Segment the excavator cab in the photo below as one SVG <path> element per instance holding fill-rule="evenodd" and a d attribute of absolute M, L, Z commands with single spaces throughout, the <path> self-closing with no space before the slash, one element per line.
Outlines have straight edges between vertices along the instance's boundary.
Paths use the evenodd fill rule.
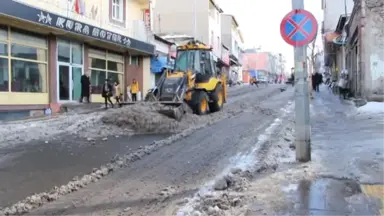
<path fill-rule="evenodd" d="M 167 107 L 159 112 L 170 117 L 180 120 L 184 114 L 189 110 L 196 114 L 201 115 L 221 110 L 227 98 L 226 78 L 224 73 L 222 73 L 216 69 L 211 48 L 198 41 L 192 41 L 182 46 L 177 47 L 177 55 L 175 61 L 174 70 L 171 72 L 166 72 L 157 84 L 154 91 L 150 92 L 147 96 L 147 101 L 158 101 Z"/>

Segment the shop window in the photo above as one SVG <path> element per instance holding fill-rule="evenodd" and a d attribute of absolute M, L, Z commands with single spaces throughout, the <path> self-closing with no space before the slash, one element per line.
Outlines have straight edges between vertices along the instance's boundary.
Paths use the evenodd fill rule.
<path fill-rule="evenodd" d="M 8 54 L 8 45 L 3 43 L 0 43 L 0 55 L 7 56 Z"/>
<path fill-rule="evenodd" d="M 62 62 L 66 62 L 69 63 L 70 61 L 70 43 L 67 41 L 59 41 L 58 44 L 58 61 Z"/>
<path fill-rule="evenodd" d="M 110 61 L 108 61 L 108 70 L 111 71 L 116 71 L 123 72 L 123 64 L 121 63 Z"/>
<path fill-rule="evenodd" d="M 73 42 L 71 47 L 72 51 L 72 56 L 71 63 L 76 64 L 82 65 L 83 63 L 83 54 L 82 45 L 78 44 L 73 44 Z"/>
<path fill-rule="evenodd" d="M 5 92 L 19 92 L 42 93 L 47 93 L 47 43 L 45 38 L 31 34 L 5 27 L 6 28 L 0 26 L 0 91 Z"/>
<path fill-rule="evenodd" d="M 47 48 L 48 46 L 46 38 L 40 36 L 33 33 L 20 30 L 11 29 L 11 41 L 16 44 L 20 44 L 28 46 L 35 47 Z"/>
<path fill-rule="evenodd" d="M 74 64 L 82 65 L 83 63 L 83 54 L 82 45 L 80 44 L 73 43 L 69 41 L 61 40 L 59 40 L 58 43 L 58 61 L 63 62 Z"/>
<path fill-rule="evenodd" d="M 12 67 L 11 73 L 12 79 L 11 92 L 46 92 L 46 75 L 47 73 L 46 68 L 46 64 L 39 64 L 39 63 L 20 60 L 11 60 L 11 69 Z"/>
<path fill-rule="evenodd" d="M 91 66 L 91 68 L 104 69 L 106 69 L 106 60 L 95 58 L 90 58 Z"/>
<path fill-rule="evenodd" d="M 8 27 L 4 26 L 1 26 L 0 24 L 0 41 L 4 41 L 8 40 Z"/>
<path fill-rule="evenodd" d="M 111 82 L 111 84 L 114 84 L 116 82 L 120 83 L 120 88 L 124 82 L 123 78 L 123 74 L 119 73 L 112 72 L 108 72 L 108 77 Z"/>
<path fill-rule="evenodd" d="M 106 78 L 108 78 L 111 84 L 117 81 L 120 83 L 121 89 L 124 89 L 124 59 L 122 55 L 115 53 L 98 50 L 94 49 L 90 49 L 89 54 L 90 58 L 89 58 L 91 74 L 91 78 L 92 92 L 94 94 L 101 94 L 103 85 Z"/>
<path fill-rule="evenodd" d="M 106 71 L 96 70 L 91 70 L 91 82 L 92 94 L 101 94 L 102 92 L 102 87 L 104 83 L 106 78 L 107 78 L 107 74 Z"/>
<path fill-rule="evenodd" d="M 9 79 L 8 74 L 9 70 L 8 63 L 8 59 L 6 58 L 0 58 L 0 92 L 8 92 L 9 90 Z"/>
<path fill-rule="evenodd" d="M 12 44 L 11 49 L 12 58 L 13 57 L 27 59 L 33 60 L 46 62 L 47 61 L 46 56 L 47 58 L 46 51 L 46 50 L 37 48 L 20 45 L 14 44 Z"/>

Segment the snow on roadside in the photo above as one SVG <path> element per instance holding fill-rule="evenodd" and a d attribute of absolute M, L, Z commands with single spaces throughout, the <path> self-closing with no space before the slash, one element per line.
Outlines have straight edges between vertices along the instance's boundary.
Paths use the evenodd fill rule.
<path fill-rule="evenodd" d="M 269 153 L 270 140 L 274 137 L 276 132 L 283 122 L 280 118 L 285 118 L 288 114 L 292 112 L 293 104 L 289 102 L 288 106 L 281 109 L 282 115 L 278 118 L 266 129 L 264 133 L 259 136 L 257 142 L 252 150 L 247 154 L 237 158 L 235 164 L 231 164 L 215 179 L 209 182 L 200 189 L 198 193 L 187 202 L 177 213 L 178 216 L 192 216 L 196 215 L 205 216 L 220 216 L 243 215 L 247 212 L 246 204 L 249 194 L 247 193 L 248 189 L 251 185 L 251 180 L 253 177 L 254 173 L 262 173 L 271 170 L 276 170 L 277 166 L 277 162 L 273 163 L 265 160 Z"/>
<path fill-rule="evenodd" d="M 2 209 L 0 207 L 0 215 L 18 215 L 26 213 L 44 204 L 45 203 L 54 201 L 65 195 L 81 189 L 91 183 L 99 181 L 100 179 L 117 169 L 123 167 L 132 162 L 139 160 L 146 155 L 148 155 L 166 145 L 169 145 L 176 141 L 191 135 L 195 131 L 215 123 L 226 118 L 230 118 L 244 112 L 259 112 L 268 115 L 274 115 L 277 114 L 267 109 L 262 108 L 254 104 L 254 102 L 247 101 L 242 103 L 232 104 L 223 111 L 204 116 L 188 116 L 183 120 L 189 127 L 161 141 L 156 141 L 149 145 L 141 148 L 138 151 L 112 159 L 110 163 L 103 165 L 98 169 L 94 169 L 91 173 L 87 174 L 82 177 L 76 177 L 66 185 L 55 187 L 50 192 L 44 192 L 30 196 L 9 207 Z M 85 118 L 81 121 L 76 122 L 70 126 L 71 130 L 76 128 L 84 130 L 91 125 L 96 126 L 103 123 L 101 119 L 104 115 L 94 113 Z M 146 112 L 152 109 L 147 107 L 139 115 L 147 116 L 146 119 L 153 114 Z M 279 92 L 277 90 L 265 95 L 265 99 Z M 117 112 L 120 114 L 116 109 L 110 113 Z M 131 111 L 127 111 L 126 114 L 132 113 Z M 138 109 L 143 109 L 143 107 L 138 107 Z M 128 125 L 133 125 L 130 121 Z M 83 124 L 84 120 L 87 124 Z M 134 106 L 140 106 L 138 104 Z M 174 123 L 174 120 L 170 121 Z"/>
<path fill-rule="evenodd" d="M 9 123 L 5 124 L 0 127 L 0 148 L 16 144 L 33 140 L 46 139 L 48 140 L 56 135 L 64 133 L 76 134 L 85 137 L 106 136 L 112 133 L 122 134 L 128 132 L 117 127 L 110 126 L 106 127 L 100 124 L 100 120 L 104 113 L 105 112 L 93 112 L 95 113 L 81 114 L 63 115 L 56 118 L 32 121 Z M 98 130 L 96 134 L 94 130 Z"/>
<path fill-rule="evenodd" d="M 380 114 L 384 113 L 384 103 L 382 102 L 368 102 L 366 105 L 362 106 L 357 109 L 358 114 Z"/>

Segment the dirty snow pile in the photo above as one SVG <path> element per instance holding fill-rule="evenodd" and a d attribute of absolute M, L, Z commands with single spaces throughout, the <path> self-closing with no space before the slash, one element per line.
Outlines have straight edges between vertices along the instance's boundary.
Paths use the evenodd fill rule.
<path fill-rule="evenodd" d="M 159 113 L 159 110 L 168 108 L 160 104 L 153 104 L 139 103 L 137 104 L 121 108 L 107 113 L 101 118 L 101 122 L 106 125 L 114 125 L 123 128 L 128 128 L 133 131 L 140 133 L 173 133 L 180 132 L 200 122 L 203 118 L 196 115 L 189 114 L 185 114 L 181 120 L 182 121 L 176 121 L 176 120 L 166 116 Z"/>

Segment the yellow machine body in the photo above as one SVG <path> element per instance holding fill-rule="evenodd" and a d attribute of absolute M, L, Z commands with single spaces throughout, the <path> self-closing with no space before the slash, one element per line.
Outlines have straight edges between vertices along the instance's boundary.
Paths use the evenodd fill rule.
<path fill-rule="evenodd" d="M 177 56 L 175 60 L 175 69 L 171 72 L 167 71 L 163 79 L 158 83 L 159 89 L 156 96 L 159 102 L 165 105 L 174 107 L 174 110 L 168 108 L 160 113 L 180 120 L 187 106 L 196 114 L 200 115 L 221 110 L 224 104 L 227 100 L 227 93 L 226 78 L 225 74 L 217 71 L 214 62 L 211 48 L 200 42 L 196 41 L 192 41 L 185 45 L 178 46 L 177 51 Z"/>

